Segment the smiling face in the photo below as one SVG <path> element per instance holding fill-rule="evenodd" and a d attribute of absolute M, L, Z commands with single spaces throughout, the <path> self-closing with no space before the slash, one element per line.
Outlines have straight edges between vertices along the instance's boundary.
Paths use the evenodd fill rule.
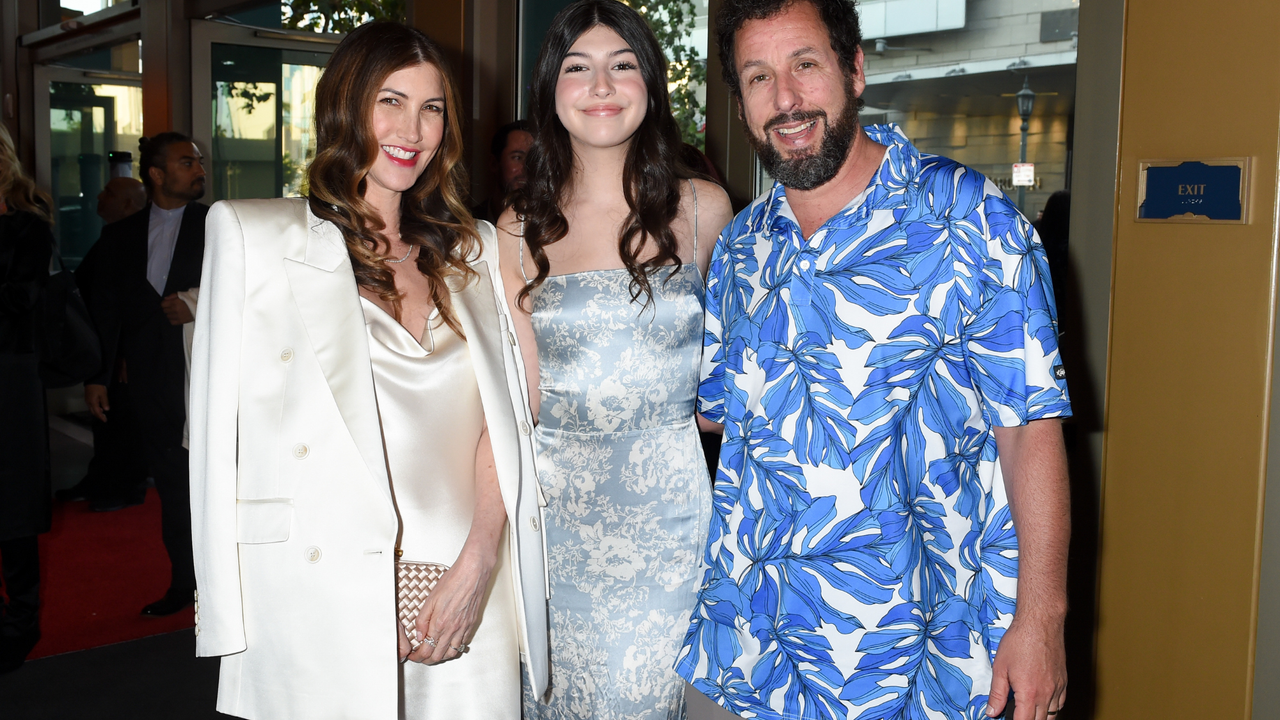
<path fill-rule="evenodd" d="M 557 115 L 569 134 L 575 149 L 594 148 L 608 148 L 626 144 L 644 119 L 647 106 L 647 91 L 634 51 L 613 29 L 596 25 L 576 40 L 562 61 L 555 91 L 555 102 Z"/>
<path fill-rule="evenodd" d="M 809 191 L 833 179 L 845 162 L 857 130 L 857 99 L 864 87 L 861 51 L 857 53 L 853 75 L 846 75 L 829 41 L 828 32 L 815 7 L 807 2 L 797 2 L 770 18 L 746 21 L 736 35 L 736 61 L 742 95 L 739 106 L 751 141 L 767 171 L 786 187 Z"/>
<path fill-rule="evenodd" d="M 404 68 L 389 75 L 376 93 L 371 122 L 372 130 L 378 144 L 378 154 L 367 175 L 366 198 L 372 193 L 403 193 L 414 185 L 440 146 L 445 128 L 445 90 L 440 72 L 435 66 L 423 63 Z"/>

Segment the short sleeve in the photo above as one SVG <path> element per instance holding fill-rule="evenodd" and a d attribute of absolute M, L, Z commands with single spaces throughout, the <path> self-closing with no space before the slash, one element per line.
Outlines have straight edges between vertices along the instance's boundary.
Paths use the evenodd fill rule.
<path fill-rule="evenodd" d="M 961 332 L 967 368 L 981 401 L 983 417 L 992 426 L 1014 427 L 1036 419 L 1069 417 L 1071 413 L 1066 377 L 1059 355 L 1057 316 L 1045 250 L 1031 225 L 993 184 L 988 181 L 983 211 L 986 241 L 977 254 L 985 260 L 979 279 L 981 303 L 977 311 L 967 318 Z"/>
<path fill-rule="evenodd" d="M 702 363 L 697 405 L 698 412 L 708 420 L 718 423 L 724 423 L 724 410 L 725 374 L 722 315 L 724 290 L 728 287 L 727 276 L 732 271 L 725 245 L 725 234 L 721 234 L 715 246 L 707 275 Z"/>

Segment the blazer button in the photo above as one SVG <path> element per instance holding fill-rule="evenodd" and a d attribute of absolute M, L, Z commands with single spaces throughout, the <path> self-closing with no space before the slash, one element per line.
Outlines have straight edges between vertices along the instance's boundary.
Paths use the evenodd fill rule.
<path fill-rule="evenodd" d="M 529 435 L 531 431 L 529 424 L 525 421 L 521 421 L 520 426 L 520 432 L 524 435 Z"/>
<path fill-rule="evenodd" d="M 300 460 L 306 458 L 309 453 L 309 449 L 307 445 L 302 443 L 299 443 L 293 447 L 292 451 L 295 458 Z"/>
<path fill-rule="evenodd" d="M 287 363 L 291 361 L 294 354 L 292 348 L 284 348 L 280 354 L 280 361 Z"/>
<path fill-rule="evenodd" d="M 320 561 L 322 555 L 321 551 L 318 547 L 312 546 L 305 550 L 304 556 L 307 562 L 314 564 Z"/>
<path fill-rule="evenodd" d="M 529 519 L 529 523 L 533 531 L 539 531 L 539 523 L 537 517 L 531 516 Z"/>

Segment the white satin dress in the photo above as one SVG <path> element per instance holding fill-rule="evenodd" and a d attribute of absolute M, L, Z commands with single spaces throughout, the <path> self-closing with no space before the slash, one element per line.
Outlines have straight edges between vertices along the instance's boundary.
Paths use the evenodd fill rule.
<path fill-rule="evenodd" d="M 475 454 L 485 421 L 469 348 L 434 312 L 420 342 L 383 309 L 361 296 L 367 330 L 376 395 L 390 478 L 401 526 L 402 560 L 453 565 L 465 542 L 472 522 L 475 498 Z M 408 720 L 515 720 L 519 718 L 521 684 L 515 602 L 506 543 L 501 543 L 501 552 L 469 653 L 433 667 L 411 662 L 401 664 L 401 718 Z"/>

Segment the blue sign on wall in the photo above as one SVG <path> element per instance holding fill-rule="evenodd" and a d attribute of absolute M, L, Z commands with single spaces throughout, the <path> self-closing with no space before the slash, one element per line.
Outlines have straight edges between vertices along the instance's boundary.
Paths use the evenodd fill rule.
<path fill-rule="evenodd" d="M 1143 174 L 1141 186 L 1144 191 L 1139 199 L 1138 219 L 1146 220 L 1244 222 L 1244 188 L 1246 163 L 1242 160 L 1223 161 L 1188 161 L 1177 164 L 1160 165 L 1143 163 L 1140 169 Z"/>

